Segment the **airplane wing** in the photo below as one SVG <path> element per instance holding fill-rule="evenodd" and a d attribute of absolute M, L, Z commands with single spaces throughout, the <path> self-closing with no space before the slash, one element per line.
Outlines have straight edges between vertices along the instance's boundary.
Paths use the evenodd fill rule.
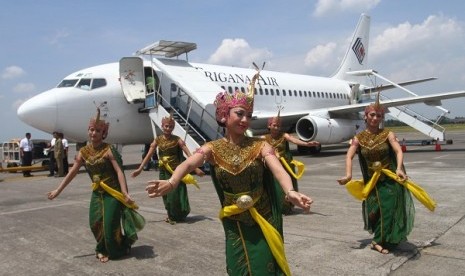
<path fill-rule="evenodd" d="M 459 91 L 443 93 L 435 94 L 424 96 L 420 96 L 401 98 L 392 100 L 380 101 L 381 104 L 385 107 L 391 107 L 400 106 L 419 103 L 424 103 L 428 105 L 435 106 L 441 106 L 441 100 L 443 100 L 461 97 L 465 97 L 465 90 L 463 91 Z M 343 115 L 356 112 L 360 112 L 364 110 L 371 102 L 363 103 L 327 108 L 328 113 L 331 115 Z"/>
<path fill-rule="evenodd" d="M 388 85 L 383 85 L 375 87 L 367 87 L 363 89 L 365 92 L 366 93 L 370 91 L 382 91 L 396 88 L 397 87 L 392 84 L 386 84 Z M 411 85 L 424 82 L 435 80 L 438 79 L 435 77 L 432 77 L 428 78 L 420 79 L 408 81 L 398 83 L 398 86 L 404 86 Z"/>

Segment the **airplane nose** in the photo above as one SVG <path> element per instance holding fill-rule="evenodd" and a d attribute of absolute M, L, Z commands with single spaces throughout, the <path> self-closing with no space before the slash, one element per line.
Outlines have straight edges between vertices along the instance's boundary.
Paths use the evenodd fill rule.
<path fill-rule="evenodd" d="M 17 110 L 17 114 L 21 121 L 37 129 L 41 130 L 45 132 L 51 133 L 55 130 L 57 114 L 57 103 L 55 94 L 57 93 L 53 90 L 50 90 L 39 94 L 31 98 L 22 104 Z"/>

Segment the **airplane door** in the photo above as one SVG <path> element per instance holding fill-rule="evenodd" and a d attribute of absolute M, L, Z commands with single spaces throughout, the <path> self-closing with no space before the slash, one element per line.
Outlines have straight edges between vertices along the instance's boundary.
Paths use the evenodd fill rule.
<path fill-rule="evenodd" d="M 120 66 L 119 67 L 120 81 L 124 96 L 125 96 L 127 101 L 131 103 L 142 100 L 145 100 L 145 86 L 144 73 L 143 60 L 138 57 L 124 57 L 119 61 Z"/>

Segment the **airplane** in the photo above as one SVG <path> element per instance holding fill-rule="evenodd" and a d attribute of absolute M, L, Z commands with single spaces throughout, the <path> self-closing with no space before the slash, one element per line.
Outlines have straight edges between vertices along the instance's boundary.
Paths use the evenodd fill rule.
<path fill-rule="evenodd" d="M 202 139 L 187 144 L 191 150 L 204 142 L 221 137 L 222 133 L 215 120 L 213 103 L 218 92 L 225 91 L 232 93 L 236 90 L 246 91 L 253 75 L 259 70 L 259 78 L 255 88 L 254 110 L 250 128 L 250 135 L 260 135 L 267 132 L 267 119 L 276 115 L 279 108 L 283 130 L 293 132 L 303 141 L 319 141 L 321 145 L 313 148 L 313 152 L 319 152 L 322 145 L 346 142 L 364 127 L 362 110 L 375 99 L 377 92 L 399 87 L 412 95 L 398 99 L 389 99 L 381 93 L 381 103 L 389 109 L 390 114 L 429 135 L 444 140 L 444 133 L 423 122 L 407 110 L 406 105 L 420 103 L 435 106 L 441 105 L 441 100 L 465 96 L 465 91 L 460 91 L 419 96 L 408 90 L 404 86 L 435 79 L 429 78 L 396 83 L 384 78 L 376 71 L 367 68 L 370 16 L 362 13 L 344 58 L 335 74 L 329 78 L 264 70 L 259 68 L 243 68 L 188 62 L 187 53 L 197 48 L 195 43 L 161 40 L 139 50 L 136 56 L 124 57 L 118 62 L 100 65 L 80 70 L 65 77 L 56 87 L 32 97 L 21 105 L 17 111 L 19 118 L 28 125 L 49 133 L 55 131 L 64 132 L 70 141 L 87 142 L 87 129 L 88 119 L 95 114 L 96 106 L 100 107 L 103 118 L 111 124 L 107 142 L 121 145 L 150 143 L 160 130 L 161 118 L 174 110 L 179 121 L 174 129 L 186 137 L 198 136 Z M 377 87 L 366 83 L 366 76 L 381 78 L 388 83 Z M 146 79 L 149 75 L 155 79 L 156 86 L 147 88 Z M 178 58 L 185 53 L 186 59 Z"/>

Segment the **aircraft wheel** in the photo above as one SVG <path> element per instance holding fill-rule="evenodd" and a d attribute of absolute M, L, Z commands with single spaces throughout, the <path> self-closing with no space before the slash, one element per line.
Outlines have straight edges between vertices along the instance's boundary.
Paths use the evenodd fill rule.
<path fill-rule="evenodd" d="M 319 146 L 308 147 L 304 146 L 297 146 L 297 150 L 299 153 L 300 154 L 316 154 L 320 153 L 321 149 L 321 145 L 317 145 Z"/>
<path fill-rule="evenodd" d="M 19 167 L 17 166 L 19 165 L 15 162 L 10 162 L 12 163 L 7 163 L 7 168 Z M 14 170 L 11 170 L 10 173 L 15 173 L 18 171 Z"/>

